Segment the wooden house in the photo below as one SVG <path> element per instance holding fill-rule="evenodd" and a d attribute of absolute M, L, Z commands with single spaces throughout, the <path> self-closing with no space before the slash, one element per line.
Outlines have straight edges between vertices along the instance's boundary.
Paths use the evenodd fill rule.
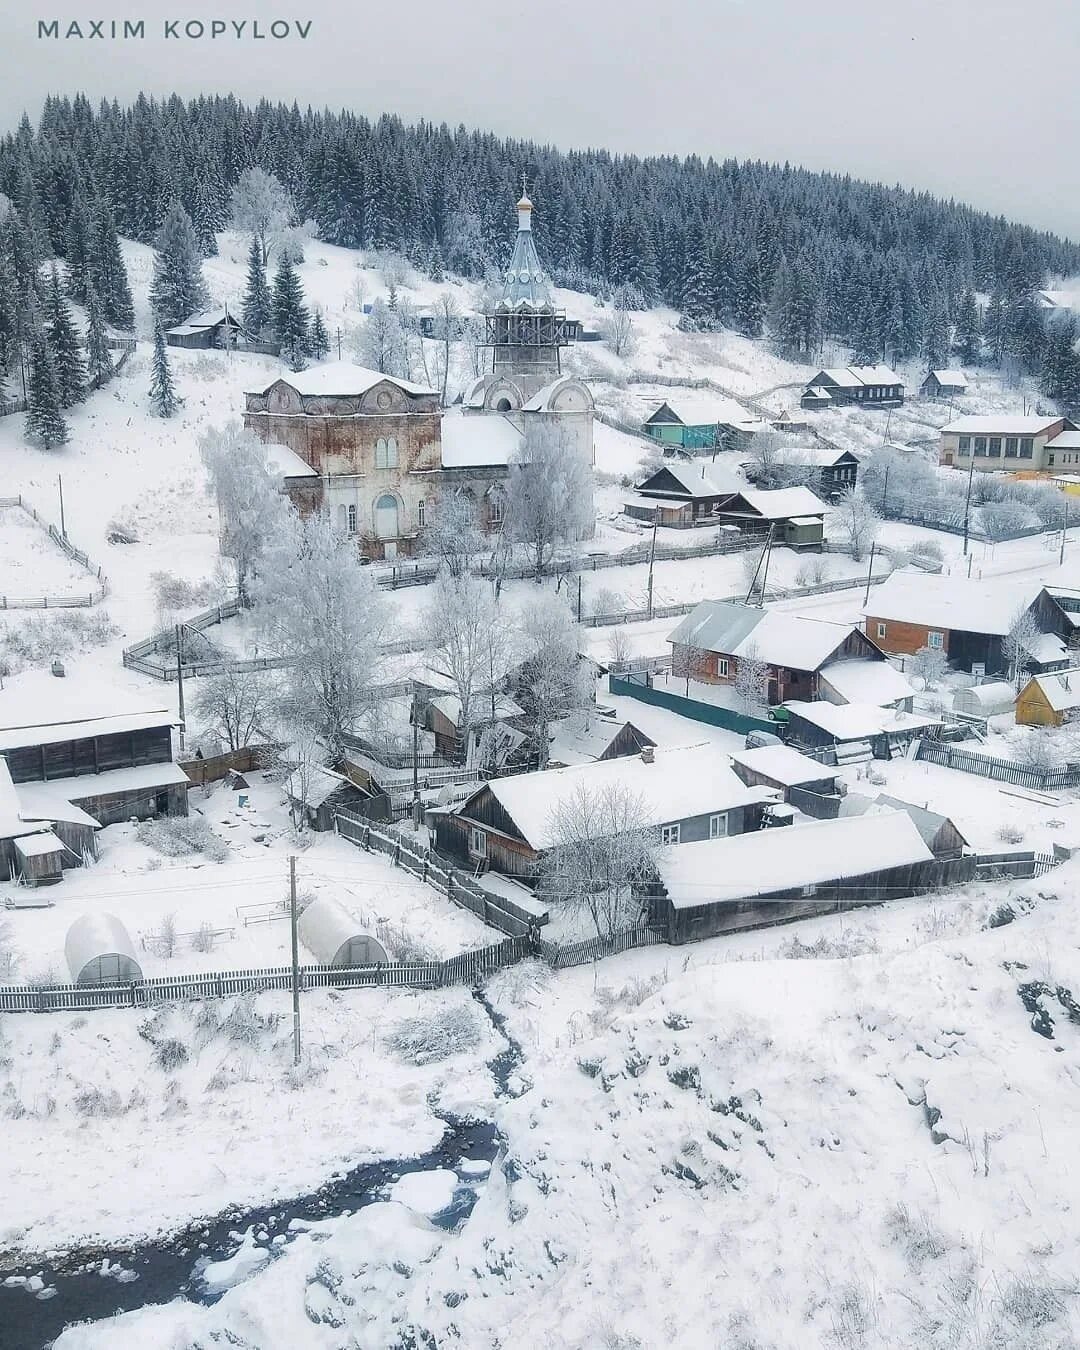
<path fill-rule="evenodd" d="M 33 886 L 60 879 L 63 870 L 96 856 L 96 836 L 99 823 L 69 801 L 52 785 L 14 784 L 4 758 L 0 755 L 0 880 L 13 877 Z"/>
<path fill-rule="evenodd" d="M 568 718 L 552 726 L 548 763 L 548 768 L 567 767 L 573 764 L 601 761 L 637 755 L 657 743 L 630 722 L 591 713 L 587 716 L 575 712 Z"/>
<path fill-rule="evenodd" d="M 596 797 L 611 787 L 631 794 L 641 803 L 642 824 L 656 829 L 659 844 L 669 846 L 758 829 L 766 804 L 777 797 L 773 790 L 745 785 L 710 744 L 683 748 L 645 749 L 640 756 L 624 757 L 490 780 L 453 812 L 434 816 L 437 848 L 471 867 L 488 868 L 510 876 L 533 877 L 543 854 L 558 842 L 557 814 L 581 793 Z"/>
<path fill-rule="evenodd" d="M 637 486 L 635 497 L 625 504 L 625 513 L 633 518 L 676 528 L 722 524 L 721 508 L 734 500 L 744 485 L 732 469 L 703 460 L 693 462 L 671 457 Z"/>
<path fill-rule="evenodd" d="M 940 866 L 909 816 L 901 811 L 884 811 L 843 818 L 812 821 L 792 827 L 779 836 L 771 829 L 733 839 L 694 843 L 668 852 L 657 862 L 660 881 L 652 907 L 653 920 L 664 928 L 669 943 L 680 944 L 718 934 L 769 925 L 906 896 L 938 881 Z"/>
<path fill-rule="evenodd" d="M 643 432 L 663 445 L 691 451 L 739 448 L 757 431 L 768 427 L 755 419 L 733 399 L 713 394 L 707 390 L 687 390 L 660 403 L 642 424 Z"/>
<path fill-rule="evenodd" d="M 820 551 L 824 536 L 825 503 L 808 487 L 799 486 L 769 490 L 744 488 L 715 512 L 719 523 L 735 525 L 744 532 L 762 533 L 771 530 L 774 542 L 799 551 Z"/>
<path fill-rule="evenodd" d="M 52 702 L 54 721 L 37 721 L 20 715 L 17 703 L 0 701 L 0 753 L 6 760 L 13 784 L 49 784 L 54 796 L 82 809 L 99 827 L 131 818 L 145 819 L 160 815 L 187 815 L 188 778 L 172 758 L 172 715 L 162 708 L 112 712 L 71 702 L 67 696 L 57 693 Z M 40 707 L 32 715 L 39 718 Z"/>
<path fill-rule="evenodd" d="M 860 461 L 853 452 L 833 446 L 818 445 L 795 448 L 783 453 L 783 469 L 796 481 L 801 480 L 823 500 L 836 501 L 845 491 L 855 489 Z M 753 466 L 748 466 L 748 474 Z"/>
<path fill-rule="evenodd" d="M 920 394 L 925 397 L 948 400 L 964 395 L 968 387 L 966 376 L 959 370 L 930 370 L 920 386 Z"/>
<path fill-rule="evenodd" d="M 1004 642 L 1018 612 L 1030 609 L 1040 626 L 1052 622 L 1033 608 L 1042 588 L 1036 583 L 996 578 L 989 582 L 939 575 L 894 573 L 871 593 L 864 612 L 864 632 L 885 652 L 909 656 L 924 648 L 942 651 L 952 666 L 972 673 L 993 675 L 1004 673 L 1009 665 Z"/>
<path fill-rule="evenodd" d="M 285 782 L 285 793 L 294 818 L 303 820 L 314 831 L 332 831 L 335 827 L 334 815 L 342 810 L 375 821 L 386 821 L 391 817 L 390 798 L 374 783 L 370 781 L 363 787 L 346 772 L 322 767 L 312 767 L 305 771 L 295 770 Z M 342 765 L 340 770 L 347 770 L 350 766 Z"/>
<path fill-rule="evenodd" d="M 771 706 L 792 699 L 815 699 L 821 696 L 820 678 L 831 663 L 862 659 L 885 662 L 884 654 L 854 625 L 829 622 L 783 611 L 762 609 L 729 601 L 703 601 L 692 610 L 670 634 L 673 673 L 709 683 L 737 684 L 740 662 L 751 661 L 763 667 L 767 701 Z"/>
<path fill-rule="evenodd" d="M 1076 718 L 1080 709 L 1080 668 L 1052 673 L 1034 675 L 1018 694 L 1015 707 L 1016 724 L 1032 726 L 1059 727 Z"/>
<path fill-rule="evenodd" d="M 887 760 L 903 754 L 910 742 L 940 724 L 940 719 L 927 715 L 909 713 L 867 704 L 836 704 L 823 701 L 812 702 L 789 700 L 784 705 L 790 745 L 809 750 L 832 750 L 838 763 L 876 758 Z"/>
<path fill-rule="evenodd" d="M 268 350 L 273 344 L 259 343 L 244 329 L 241 319 L 226 306 L 192 315 L 183 323 L 166 330 L 165 337 L 167 345 L 192 349 L 228 349 L 249 348 L 255 344 L 262 350 Z"/>
<path fill-rule="evenodd" d="M 809 381 L 799 402 L 804 409 L 818 409 L 852 404 L 872 408 L 889 408 L 901 406 L 904 400 L 904 386 L 900 376 L 889 367 L 880 364 L 871 366 L 856 366 L 845 368 L 823 369 Z"/>
<path fill-rule="evenodd" d="M 786 745 L 767 745 L 733 752 L 731 756 L 733 770 L 748 786 L 764 786 L 780 792 L 784 802 L 811 816 L 819 818 L 834 818 L 839 814 L 841 798 L 836 769 L 810 757 Z"/>

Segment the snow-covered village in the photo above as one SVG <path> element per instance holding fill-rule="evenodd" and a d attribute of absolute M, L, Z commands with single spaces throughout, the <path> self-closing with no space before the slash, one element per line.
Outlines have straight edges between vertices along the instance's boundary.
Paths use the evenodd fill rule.
<path fill-rule="evenodd" d="M 1070 1161 L 1080 1120 L 1080 425 L 1080 243 L 937 195 L 763 162 L 578 153 L 446 126 L 207 95 L 96 102 L 52 95 L 0 139 L 0 1345 L 6 1349 L 486 1350 L 810 1349 L 1062 1350 L 1080 1344 L 1080 1235 Z"/>

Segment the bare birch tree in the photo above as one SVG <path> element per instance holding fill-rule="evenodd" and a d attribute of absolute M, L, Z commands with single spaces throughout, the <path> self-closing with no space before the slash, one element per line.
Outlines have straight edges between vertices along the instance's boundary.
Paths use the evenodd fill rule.
<path fill-rule="evenodd" d="M 432 514 L 431 520 L 422 533 L 420 543 L 424 552 L 437 558 L 441 566 L 453 577 L 462 577 L 468 572 L 472 558 L 484 547 L 484 537 L 478 525 L 476 507 L 471 498 L 462 491 L 445 492 L 440 498 Z"/>
<path fill-rule="evenodd" d="M 266 551 L 255 596 L 257 621 L 270 649 L 287 661 L 282 678 L 282 704 L 289 726 L 313 726 L 318 730 L 332 762 L 344 751 L 344 737 L 364 709 L 378 666 L 380 645 L 387 618 L 385 603 L 369 573 L 359 563 L 354 543 L 322 514 L 302 520 L 294 516 Z"/>
<path fill-rule="evenodd" d="M 477 712 L 476 704 L 483 682 L 490 649 L 487 635 L 501 623 L 498 608 L 487 585 L 477 578 L 442 573 L 433 585 L 428 603 L 423 611 L 421 626 L 429 641 L 428 659 L 433 672 L 449 682 L 460 705 L 457 734 L 459 752 L 468 747 L 471 728 Z"/>
<path fill-rule="evenodd" d="M 269 712 L 271 690 L 264 675 L 258 672 L 227 669 L 221 673 L 201 680 L 197 683 L 193 708 L 203 725 L 221 738 L 232 751 L 252 744 L 257 736 L 262 735 Z"/>
<path fill-rule="evenodd" d="M 1018 691 L 1020 689 L 1027 662 L 1032 655 L 1043 633 L 1037 621 L 1026 606 L 1021 606 L 1013 615 L 1009 628 L 1002 641 L 1002 648 L 1009 667 L 1009 676 Z"/>
<path fill-rule="evenodd" d="M 200 440 L 200 452 L 217 499 L 221 523 L 221 553 L 233 563 L 238 599 L 245 607 L 250 601 L 250 587 L 266 548 L 287 525 L 292 511 L 281 490 L 280 481 L 267 469 L 266 448 L 236 420 L 222 426 L 208 428 Z"/>
<path fill-rule="evenodd" d="M 641 909 L 640 888 L 653 877 L 655 856 L 659 845 L 659 831 L 649 825 L 644 799 L 616 780 L 595 791 L 580 783 L 552 809 L 549 825 L 552 843 L 540 862 L 539 891 L 549 903 L 587 912 L 598 936 L 610 938 L 639 919 Z"/>
<path fill-rule="evenodd" d="M 543 421 L 533 427 L 509 467 L 504 531 L 511 540 L 525 548 L 538 583 L 551 562 L 557 546 L 584 538 L 593 526 L 593 480 L 592 469 L 566 429 L 551 421 Z"/>
<path fill-rule="evenodd" d="M 865 496 L 853 489 L 849 489 L 841 497 L 836 506 L 836 522 L 846 542 L 848 550 L 854 561 L 861 561 L 869 551 L 877 536 L 880 522 L 876 511 Z"/>
<path fill-rule="evenodd" d="M 566 603 L 555 594 L 542 596 L 522 614 L 521 623 L 523 657 L 516 686 L 511 692 L 529 716 L 537 756 L 541 768 L 547 763 L 551 722 L 592 701 L 592 665 L 581 656 L 582 635 Z"/>

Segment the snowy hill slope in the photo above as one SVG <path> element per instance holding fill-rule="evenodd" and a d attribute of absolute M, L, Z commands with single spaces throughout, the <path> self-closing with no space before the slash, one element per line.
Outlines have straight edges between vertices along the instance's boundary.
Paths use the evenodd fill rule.
<path fill-rule="evenodd" d="M 269 1269 L 207 1310 L 181 1304 L 64 1334 L 57 1350 L 183 1343 L 235 1336 L 264 1350 L 295 1344 L 337 1348 L 343 1333 L 364 1349 L 425 1344 L 495 1349 L 540 1342 L 557 1350 L 723 1346 L 747 1350 L 901 1350 L 1045 1350 L 1076 1345 L 1080 1334 L 1079 1240 L 1073 1216 L 1080 1194 L 1071 1160 L 1080 1082 L 1080 925 L 1073 902 L 1080 866 L 1073 864 L 1022 890 L 1035 908 L 1007 926 L 848 959 L 737 961 L 676 974 L 669 954 L 638 953 L 606 966 L 601 988 L 588 970 L 557 978 L 512 971 L 494 982 L 495 998 L 529 1048 L 529 1087 L 500 1113 L 507 1154 L 459 1237 L 445 1239 L 391 1210 L 338 1221 L 323 1241 L 305 1237 Z"/>

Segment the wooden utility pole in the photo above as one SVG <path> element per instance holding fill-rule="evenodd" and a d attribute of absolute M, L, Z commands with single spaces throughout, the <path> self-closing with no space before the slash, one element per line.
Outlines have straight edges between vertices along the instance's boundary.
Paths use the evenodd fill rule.
<path fill-rule="evenodd" d="M 656 543 L 658 523 L 659 506 L 654 506 L 647 586 L 647 616 L 650 621 L 653 616 L 654 604 L 653 600 L 654 580 L 654 570 Z"/>
<path fill-rule="evenodd" d="M 577 580 L 577 622 L 580 624 L 582 620 L 582 574 L 579 572 Z"/>
<path fill-rule="evenodd" d="M 340 327 L 336 327 L 335 334 L 338 360 L 341 361 L 342 349 L 342 331 Z"/>
<path fill-rule="evenodd" d="M 876 544 L 872 543 L 870 552 L 868 569 L 866 585 L 864 597 L 864 607 L 868 605 L 872 576 L 872 571 L 876 548 Z"/>
<path fill-rule="evenodd" d="M 969 538 L 970 506 L 974 468 L 974 445 L 972 445 L 965 502 L 963 544 L 963 556 L 968 556 Z"/>
<path fill-rule="evenodd" d="M 420 802 L 418 762 L 419 754 L 419 721 L 416 688 L 415 682 L 412 687 L 412 704 L 411 711 L 412 733 L 412 786 L 413 790 L 412 811 L 414 830 L 419 828 L 421 817 L 421 806 Z"/>
<path fill-rule="evenodd" d="M 62 480 L 62 476 L 58 474 L 58 482 L 59 502 L 61 529 L 61 536 L 66 539 L 66 527 Z"/>
<path fill-rule="evenodd" d="M 289 861 L 292 981 L 294 1066 L 300 1063 L 301 1045 L 299 983 L 296 872 L 296 856 L 292 855 Z"/>
<path fill-rule="evenodd" d="M 1064 513 L 1063 527 L 1059 557 L 1059 566 L 1064 564 L 1066 538 L 1069 525 L 1069 497 L 1067 492 L 1065 492 Z"/>
<path fill-rule="evenodd" d="M 183 624 L 177 623 L 175 627 L 175 636 L 177 652 L 177 673 L 179 724 L 179 740 L 181 753 L 185 751 L 186 727 L 183 662 Z"/>

